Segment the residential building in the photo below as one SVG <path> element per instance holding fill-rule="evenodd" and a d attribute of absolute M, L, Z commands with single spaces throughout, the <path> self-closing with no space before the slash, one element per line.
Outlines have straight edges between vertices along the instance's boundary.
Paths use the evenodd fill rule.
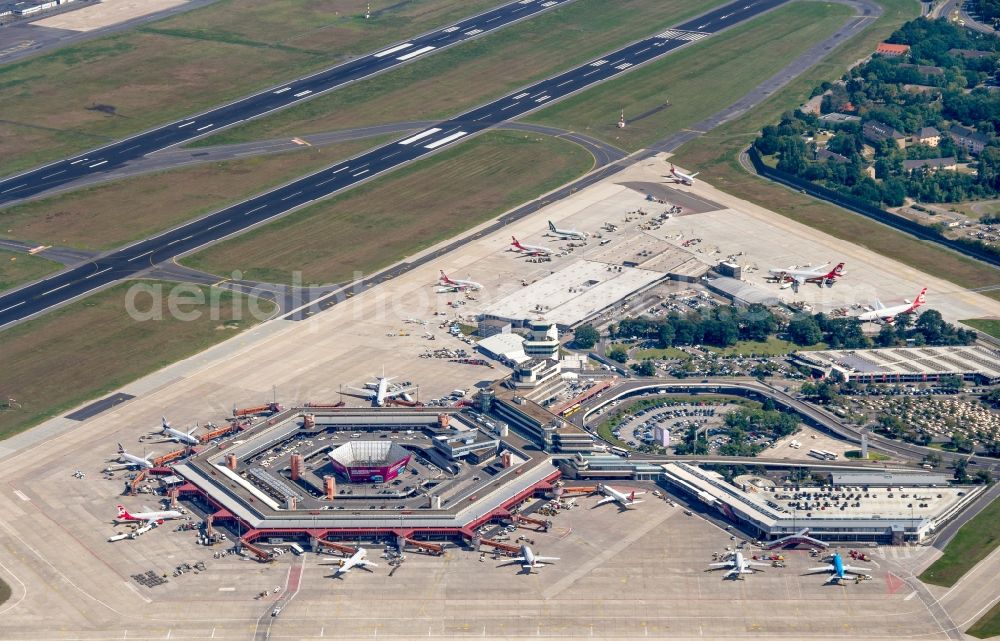
<path fill-rule="evenodd" d="M 938 158 L 911 160 L 907 160 L 903 161 L 903 169 L 908 172 L 917 169 L 925 169 L 929 171 L 947 170 L 952 171 L 957 170 L 957 159 L 954 157 L 946 157 L 942 158 Z"/>
<path fill-rule="evenodd" d="M 913 143 L 927 145 L 933 147 L 937 147 L 940 142 L 941 132 L 934 127 L 923 127 L 913 135 L 911 139 Z"/>
<path fill-rule="evenodd" d="M 971 154 L 978 155 L 984 148 L 989 141 L 989 137 L 973 129 L 958 125 L 952 125 L 948 132 L 955 144 L 965 149 Z"/>
<path fill-rule="evenodd" d="M 871 120 L 864 123 L 862 127 L 862 133 L 865 138 L 874 142 L 880 142 L 888 140 L 894 141 L 899 148 L 905 148 L 906 144 L 906 136 L 889 125 L 877 121 Z"/>
<path fill-rule="evenodd" d="M 910 49 L 909 45 L 897 44 L 893 44 L 882 42 L 876 48 L 875 53 L 886 56 L 895 57 L 905 55 L 909 53 Z"/>

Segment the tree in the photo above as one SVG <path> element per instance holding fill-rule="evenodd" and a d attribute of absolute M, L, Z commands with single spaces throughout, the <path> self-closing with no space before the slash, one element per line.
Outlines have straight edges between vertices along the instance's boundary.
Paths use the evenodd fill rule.
<path fill-rule="evenodd" d="M 939 386 L 946 390 L 953 392 L 957 392 L 964 388 L 964 383 L 962 377 L 955 375 L 950 375 L 948 376 L 942 376 L 938 382 Z"/>
<path fill-rule="evenodd" d="M 650 377 L 656 375 L 656 369 L 652 361 L 647 359 L 643 361 L 639 365 L 637 369 L 637 373 L 642 376 Z"/>
<path fill-rule="evenodd" d="M 610 359 L 620 363 L 625 363 L 628 359 L 628 355 L 625 349 L 620 346 L 616 346 L 607 351 L 607 357 Z"/>
<path fill-rule="evenodd" d="M 968 483 L 970 479 L 967 470 L 967 462 L 965 459 L 961 459 L 954 465 L 954 480 L 960 483 Z"/>
<path fill-rule="evenodd" d="M 600 339 L 600 334 L 591 324 L 579 326 L 574 333 L 574 342 L 575 346 L 581 349 L 591 349 Z"/>
<path fill-rule="evenodd" d="M 890 324 L 887 323 L 882 325 L 880 331 L 875 340 L 876 344 L 880 347 L 891 347 L 896 345 L 899 341 L 895 328 Z"/>
<path fill-rule="evenodd" d="M 942 460 L 941 455 L 935 452 L 931 452 L 924 457 L 924 462 L 929 465 L 935 468 L 940 467 Z"/>
<path fill-rule="evenodd" d="M 810 316 L 804 316 L 792 320 L 788 326 L 788 334 L 791 340 L 798 345 L 805 346 L 809 346 L 814 345 L 822 339 L 822 332 L 820 327 L 815 318 Z"/>
<path fill-rule="evenodd" d="M 975 472 L 974 477 L 975 483 L 980 484 L 988 484 L 992 481 L 992 477 L 990 471 L 986 469 L 980 469 Z"/>

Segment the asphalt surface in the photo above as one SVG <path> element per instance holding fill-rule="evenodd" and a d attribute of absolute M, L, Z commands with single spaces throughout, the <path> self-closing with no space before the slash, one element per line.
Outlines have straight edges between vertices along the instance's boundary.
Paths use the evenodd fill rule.
<path fill-rule="evenodd" d="M 11 205 L 128 177 L 209 163 L 287 152 L 310 146 L 322 147 L 327 145 L 385 135 L 419 131 L 435 125 L 436 121 L 410 121 L 340 130 L 300 136 L 295 138 L 286 138 L 194 148 L 171 148 L 129 161 L 114 170 L 86 175 L 68 183 L 9 203 Z M 598 167 L 625 157 L 625 152 L 601 140 L 582 134 L 558 128 L 527 123 L 510 122 L 503 125 L 503 129 L 540 133 L 569 140 L 586 148 L 594 157 Z"/>
<path fill-rule="evenodd" d="M 345 85 L 391 69 L 449 47 L 531 17 L 573 0 L 517 0 L 451 25 L 385 48 L 379 51 L 241 99 L 195 116 L 187 117 L 97 149 L 32 170 L 0 181 L 0 206 L 59 186 L 96 172 L 106 172 L 121 166 L 130 160 L 213 133 L 225 128 L 290 106 Z"/>
<path fill-rule="evenodd" d="M 542 81 L 401 140 L 385 145 L 212 214 L 95 259 L 91 262 L 12 291 L 0 298 L 0 328 L 26 319 L 168 260 L 205 246 L 358 184 L 387 171 L 439 151 L 508 120 L 514 119 L 595 84 L 616 77 L 630 69 L 659 58 L 670 52 L 782 5 L 787 0 L 737 0 L 690 21 L 612 52 L 601 58 Z M 170 128 L 165 136 L 184 135 L 182 128 L 193 128 L 204 120 L 198 118 Z M 88 157 L 88 161 L 72 160 L 73 166 L 97 159 Z M 295 90 L 290 88 L 276 99 Z M 501 22 L 502 15 L 490 20 Z M 116 166 L 125 159 L 115 159 Z"/>

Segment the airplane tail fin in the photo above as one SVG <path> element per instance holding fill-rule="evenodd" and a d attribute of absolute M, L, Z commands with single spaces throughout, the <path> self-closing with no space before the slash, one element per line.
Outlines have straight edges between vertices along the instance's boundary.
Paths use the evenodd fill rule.
<path fill-rule="evenodd" d="M 126 509 L 123 505 L 116 505 L 117 513 L 118 518 L 124 518 L 129 519 L 133 518 Z"/>
<path fill-rule="evenodd" d="M 916 298 L 913 304 L 913 310 L 920 306 L 926 303 L 926 293 L 927 289 L 925 286 L 920 292 Z"/>
<path fill-rule="evenodd" d="M 121 454 L 125 453 L 125 449 L 121 443 L 117 443 L 117 450 L 119 454 Z"/>
<path fill-rule="evenodd" d="M 556 230 L 556 228 L 554 224 L 550 221 L 548 221 L 548 226 L 550 230 L 551 231 L 555 232 Z"/>
<path fill-rule="evenodd" d="M 826 276 L 826 279 L 833 280 L 841 276 L 843 272 L 844 264 L 843 262 L 839 262 Z"/>
<path fill-rule="evenodd" d="M 512 236 L 512 241 L 511 245 L 517 248 L 522 249 L 523 249 L 523 247 L 520 242 L 515 238 L 517 237 Z"/>

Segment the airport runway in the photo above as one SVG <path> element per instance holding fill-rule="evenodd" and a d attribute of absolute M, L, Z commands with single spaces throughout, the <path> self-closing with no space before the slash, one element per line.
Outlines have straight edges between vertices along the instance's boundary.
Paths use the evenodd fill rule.
<path fill-rule="evenodd" d="M 107 172 L 144 155 L 214 133 L 222 129 L 290 106 L 345 85 L 399 66 L 462 42 L 502 28 L 574 0 L 517 0 L 451 25 L 388 47 L 379 51 L 238 100 L 195 116 L 184 118 L 83 154 L 59 161 L 0 181 L 0 205 L 48 190 L 97 172 Z"/>
<path fill-rule="evenodd" d="M 298 208 L 346 189 L 399 166 L 429 155 L 506 121 L 517 118 L 597 83 L 616 77 L 630 69 L 659 58 L 666 54 L 782 5 L 787 0 L 737 0 L 694 19 L 525 88 L 415 134 L 372 150 L 212 214 L 108 254 L 93 261 L 0 296 L 0 328 L 26 319 L 145 270 L 159 263 L 196 250 Z"/>

